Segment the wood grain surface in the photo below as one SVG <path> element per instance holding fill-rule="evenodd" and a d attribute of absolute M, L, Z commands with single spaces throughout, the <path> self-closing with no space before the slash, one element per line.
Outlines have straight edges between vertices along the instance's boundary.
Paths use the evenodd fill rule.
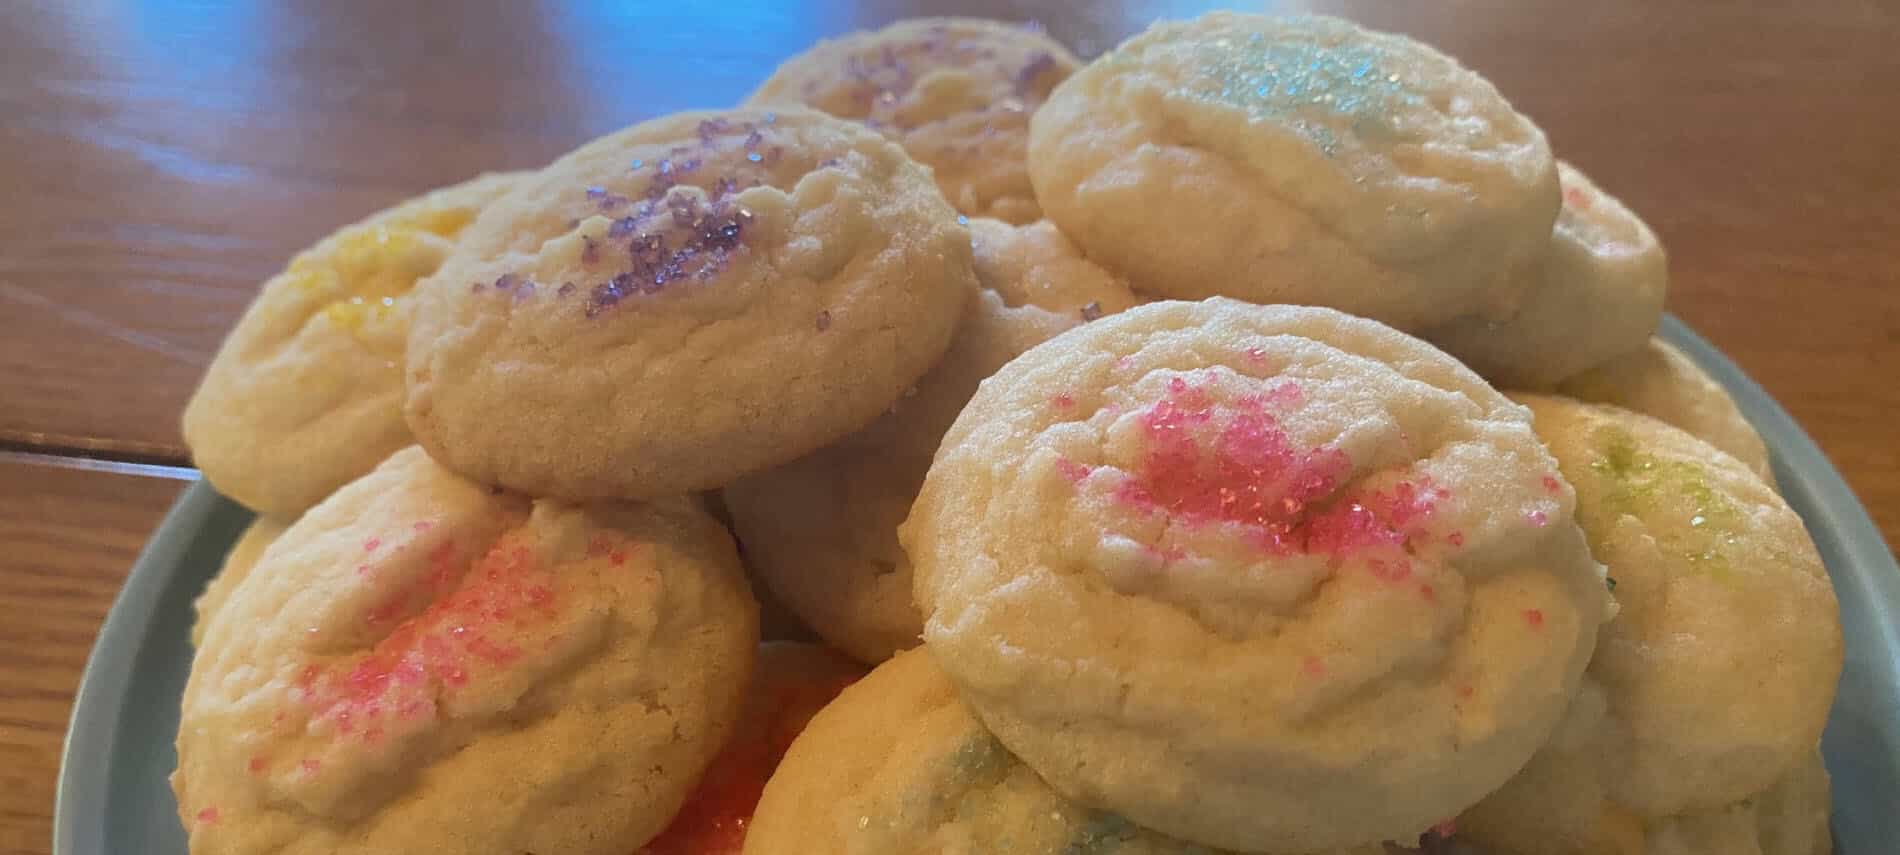
<path fill-rule="evenodd" d="M 183 481 L 0 459 L 0 613 L 6 616 L 0 623 L 0 854 L 49 852 L 51 820 L 60 752 L 78 679 L 97 631 L 134 558 L 170 503 L 184 487 Z"/>
<path fill-rule="evenodd" d="M 196 380 L 259 282 L 324 233 L 397 200 L 487 169 L 538 166 L 587 139 L 659 113 L 736 103 L 778 63 L 818 38 L 911 15 L 954 12 L 1036 21 L 1088 56 L 1161 16 L 1189 16 L 1212 4 L 1158 0 L 1125 3 L 740 0 L 712 3 L 536 2 L 135 2 L 114 4 L 0 3 L 0 449 L 184 463 L 177 417 Z M 1337 12 L 1429 40 L 1478 69 L 1547 130 L 1557 150 L 1645 215 L 1672 251 L 1671 309 L 1729 353 L 1818 438 L 1893 542 L 1900 541 L 1900 458 L 1890 420 L 1900 406 L 1900 124 L 1900 5 L 1879 2 L 1660 4 L 1637 0 L 1468 0 L 1428 3 L 1267 2 L 1266 7 Z M 0 624 L 0 852 L 45 852 L 52 780 L 70 695 L 94 631 L 135 551 L 177 488 L 175 481 L 0 463 L 0 601 L 15 617 Z"/>

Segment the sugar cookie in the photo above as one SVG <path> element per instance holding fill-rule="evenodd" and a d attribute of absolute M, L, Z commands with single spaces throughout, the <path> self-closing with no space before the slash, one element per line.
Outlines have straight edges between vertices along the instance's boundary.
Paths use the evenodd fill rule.
<path fill-rule="evenodd" d="M 1543 389 L 1623 355 L 1641 350 L 1655 332 L 1661 316 L 1668 281 L 1667 260 L 1660 243 L 1645 223 L 1617 199 L 1608 195 L 1569 163 L 1557 162 L 1564 201 L 1547 250 L 1517 316 L 1503 322 L 1467 317 L 1421 334 L 1492 381 L 1508 388 Z"/>
<path fill-rule="evenodd" d="M 725 738 L 739 709 L 756 645 L 756 614 L 727 534 L 688 500 L 575 506 L 493 491 L 451 474 L 411 447 L 318 505 L 286 530 L 208 623 L 184 694 L 173 783 L 193 854 L 209 855 L 426 852 L 516 855 L 525 852 L 627 854 L 661 831 Z"/>
<path fill-rule="evenodd" d="M 912 565 L 897 543 L 896 529 L 909 511 L 940 439 L 983 379 L 1028 348 L 1076 324 L 1130 307 L 1136 299 L 1123 283 L 1087 260 L 1046 221 L 1021 228 L 984 218 L 970 220 L 980 293 L 973 294 L 953 343 L 941 362 L 887 415 L 841 441 L 791 463 L 738 480 L 725 491 L 737 536 L 746 549 L 748 564 L 785 603 L 828 642 L 870 664 L 917 644 L 923 620 L 912 602 Z"/>
<path fill-rule="evenodd" d="M 265 515 L 291 519 L 413 441 L 402 416 L 404 347 L 414 303 L 411 291 L 417 280 L 435 271 L 464 227 L 522 174 L 490 174 L 413 199 L 344 228 L 296 256 L 285 271 L 267 281 L 226 338 L 183 413 L 183 434 L 196 465 L 220 492 Z"/>
<path fill-rule="evenodd" d="M 1217 300 L 1148 304 L 1065 333 L 1022 355 L 985 383 L 948 432 L 900 539 L 913 562 L 927 645 L 997 737 L 1063 794 L 1180 838 L 1226 848 L 1299 852 L 1414 837 L 1505 782 L 1543 742 L 1568 704 L 1611 601 L 1572 514 L 1573 497 L 1520 409 L 1444 353 L 1384 325 L 1331 310 Z"/>
<path fill-rule="evenodd" d="M 1054 86 L 1080 66 L 1071 52 L 1036 29 L 974 18 L 922 18 L 824 41 L 787 61 L 749 98 L 754 106 L 803 104 L 842 118 L 862 121 L 903 145 L 913 158 L 932 169 L 943 195 L 962 213 L 1025 224 L 1041 216 L 1024 164 L 1029 119 Z"/>
<path fill-rule="evenodd" d="M 1771 485 L 1775 484 L 1767 450 L 1763 441 L 1724 388 L 1675 347 L 1656 336 L 1645 347 L 1568 380 L 1558 386 L 1557 394 L 1589 402 L 1611 404 L 1648 415 L 1680 428 L 1742 461 L 1748 468 Z"/>
<path fill-rule="evenodd" d="M 1805 758 L 1820 739 L 1842 664 L 1842 641 L 1836 601 L 1820 558 L 1800 519 L 1777 494 L 1736 460 L 1668 424 L 1630 411 L 1553 397 L 1525 396 L 1537 429 L 1578 494 L 1578 519 L 1614 584 L 1621 611 L 1601 636 L 1588 673 L 1605 688 L 1607 737 L 1587 754 L 1602 767 L 1607 799 L 1644 818 L 1715 809 L 1765 790 Z"/>
<path fill-rule="evenodd" d="M 1584 690 L 1555 737 L 1516 777 L 1458 819 L 1459 834 L 1490 855 L 1830 855 L 1829 782 L 1819 754 L 1812 750 L 1791 770 L 1764 791 L 1719 807 L 1657 817 L 1645 817 L 1605 797 L 1606 778 L 1616 773 L 1601 762 L 1600 752 L 1617 737 L 1605 726 L 1605 701 L 1601 690 L 1586 677 Z"/>
<path fill-rule="evenodd" d="M 761 798 L 745 851 L 751 855 L 824 852 L 833 855 L 975 855 L 998 852 L 1013 855 L 1220 855 L 1213 850 L 1165 837 L 1111 813 L 1083 808 L 1062 798 L 992 737 L 959 699 L 955 688 L 924 649 L 899 652 L 822 711 L 792 746 Z M 1352 855 L 1381 855 L 1385 848 L 1365 847 Z"/>
<path fill-rule="evenodd" d="M 190 636 L 194 647 L 201 643 L 206 624 L 229 597 L 231 591 L 253 568 L 266 548 L 280 536 L 288 524 L 271 517 L 258 517 L 245 530 L 227 553 L 219 569 L 193 604 L 195 617 Z"/>
<path fill-rule="evenodd" d="M 420 442 L 445 465 L 478 480 L 542 495 L 576 498 L 643 498 L 720 487 L 741 475 L 794 459 L 869 423 L 941 357 L 973 285 L 968 234 L 922 169 L 894 144 L 860 126 L 804 109 L 681 114 L 654 120 L 589 143 L 522 183 L 483 213 L 437 272 L 418 287 L 422 305 L 409 342 L 407 417 Z"/>
<path fill-rule="evenodd" d="M 1156 295 L 1190 300 L 1219 294 L 1258 302 L 1324 305 L 1417 331 L 1467 314 L 1496 319 L 1515 315 L 1532 266 L 1543 256 L 1560 206 L 1556 171 L 1546 138 L 1484 79 L 1426 45 L 1328 17 L 1284 18 L 1216 12 L 1188 22 L 1160 22 L 1087 65 L 1057 87 L 1032 120 L 1027 163 L 1045 214 L 1093 258 Z"/>

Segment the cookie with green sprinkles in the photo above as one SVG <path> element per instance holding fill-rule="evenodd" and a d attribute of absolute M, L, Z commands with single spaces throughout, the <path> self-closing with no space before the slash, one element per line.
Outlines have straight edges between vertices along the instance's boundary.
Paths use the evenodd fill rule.
<path fill-rule="evenodd" d="M 1556 166 L 1545 136 L 1482 77 L 1425 44 L 1332 18 L 1213 13 L 1191 21 L 1158 23 L 1067 78 L 1031 119 L 1027 167 L 1043 212 L 1095 259 L 1161 297 L 1192 299 L 1223 295 L 1259 302 L 1329 306 L 1415 332 L 1465 315 L 1500 320 L 1513 316 L 1549 243 L 1561 202 Z"/>
<path fill-rule="evenodd" d="M 1643 413 L 1677 427 L 1739 459 L 1771 486 L 1776 484 L 1766 445 L 1725 389 L 1682 352 L 1659 337 L 1652 337 L 1644 346 L 1560 383 L 1555 393 L 1593 403 L 1610 404 Z"/>
<path fill-rule="evenodd" d="M 1577 494 L 1577 519 L 1616 587 L 1620 612 L 1603 630 L 1587 673 L 1604 687 L 1607 704 L 1603 743 L 1595 753 L 1608 799 L 1645 818 L 1716 809 L 1764 790 L 1808 758 L 1821 734 L 1842 665 L 1842 639 L 1836 600 L 1817 551 L 1797 514 L 1745 464 L 1675 427 L 1631 411 L 1555 397 L 1525 396 L 1539 434 Z"/>

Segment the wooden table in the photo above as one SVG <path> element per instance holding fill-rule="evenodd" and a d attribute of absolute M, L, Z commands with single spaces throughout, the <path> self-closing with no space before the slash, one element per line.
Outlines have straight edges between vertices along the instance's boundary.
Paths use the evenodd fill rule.
<path fill-rule="evenodd" d="M 413 193 L 487 169 L 537 166 L 591 137 L 665 111 L 735 103 L 781 59 L 821 36 L 920 12 L 951 10 L 1043 21 L 1054 35 L 1092 55 L 1155 16 L 1198 12 L 1198 3 L 1131 2 L 1080 13 L 1062 3 L 942 2 L 514 3 L 399 5 L 356 0 L 316 4 L 8 4 L 0 14 L 0 447 L 0 718 L 0 853 L 46 853 L 58 752 L 73 689 L 97 626 L 135 553 L 181 485 L 159 469 L 74 468 L 92 460 L 185 465 L 177 415 L 218 342 L 260 280 L 330 229 Z M 1473 0 L 1428 4 L 1325 2 L 1306 5 L 1419 36 L 1466 60 L 1546 128 L 1556 148 L 1647 217 L 1672 250 L 1671 309 L 1722 347 L 1789 408 L 1836 461 L 1893 542 L 1900 542 L 1900 458 L 1891 421 L 1900 405 L 1900 97 L 1900 9 L 1866 0 L 1800 5 Z"/>

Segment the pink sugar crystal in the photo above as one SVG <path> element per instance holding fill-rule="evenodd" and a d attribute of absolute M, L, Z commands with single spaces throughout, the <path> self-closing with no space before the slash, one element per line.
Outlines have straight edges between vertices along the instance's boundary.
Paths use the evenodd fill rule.
<path fill-rule="evenodd" d="M 313 719 L 329 721 L 340 735 L 362 734 L 359 738 L 375 743 L 385 735 L 380 725 L 360 726 L 392 709 L 399 718 L 412 719 L 433 711 L 440 691 L 463 687 L 475 675 L 513 663 L 522 653 L 509 637 L 554 616 L 553 577 L 526 546 L 503 541 L 465 571 L 459 574 L 453 544 L 446 542 L 431 553 L 431 570 L 420 581 L 370 611 L 365 620 L 374 625 L 396 622 L 391 631 L 369 651 L 331 664 L 306 666 L 295 680 Z M 313 761 L 305 761 L 305 772 L 314 772 Z M 405 618 L 401 617 L 417 607 L 421 611 Z"/>
<path fill-rule="evenodd" d="M 1092 467 L 1078 463 L 1067 458 L 1059 458 L 1055 465 L 1057 472 L 1072 483 L 1078 483 L 1086 478 L 1092 471 Z"/>
<path fill-rule="evenodd" d="M 1116 499 L 1145 512 L 1160 512 L 1188 525 L 1234 523 L 1249 529 L 1246 538 L 1271 554 L 1311 553 L 1342 557 L 1370 549 L 1405 546 L 1424 538 L 1426 521 L 1447 492 L 1424 479 L 1398 483 L 1383 491 L 1359 492 L 1329 502 L 1340 480 L 1350 473 L 1351 461 L 1342 451 L 1328 447 L 1309 448 L 1295 444 L 1267 406 L 1296 407 L 1304 395 L 1296 382 L 1282 380 L 1263 395 L 1244 396 L 1217 407 L 1206 389 L 1178 376 L 1169 380 L 1165 397 L 1139 415 L 1148 446 L 1132 476 L 1117 486 Z M 1410 566 L 1401 563 L 1374 570 L 1398 582 L 1410 575 Z"/>
<path fill-rule="evenodd" d="M 1544 622 L 1544 616 L 1541 610 L 1533 608 L 1524 610 L 1523 615 L 1527 624 L 1533 628 L 1538 628 L 1542 626 Z"/>
<path fill-rule="evenodd" d="M 1547 474 L 1543 476 L 1542 481 L 1546 491 L 1554 495 L 1561 493 L 1561 482 L 1553 475 Z"/>
<path fill-rule="evenodd" d="M 1322 660 L 1314 656 L 1308 656 L 1303 659 L 1302 666 L 1302 671 L 1309 677 L 1316 678 L 1324 676 L 1326 672 L 1326 668 Z"/>
<path fill-rule="evenodd" d="M 1285 408 L 1298 406 L 1303 400 L 1304 393 L 1298 384 L 1290 381 L 1278 384 L 1268 392 L 1266 400 L 1270 403 L 1279 407 Z"/>
<path fill-rule="evenodd" d="M 215 807 L 207 807 L 196 813 L 196 818 L 199 823 L 208 825 L 217 823 L 219 819 L 219 810 Z"/>

